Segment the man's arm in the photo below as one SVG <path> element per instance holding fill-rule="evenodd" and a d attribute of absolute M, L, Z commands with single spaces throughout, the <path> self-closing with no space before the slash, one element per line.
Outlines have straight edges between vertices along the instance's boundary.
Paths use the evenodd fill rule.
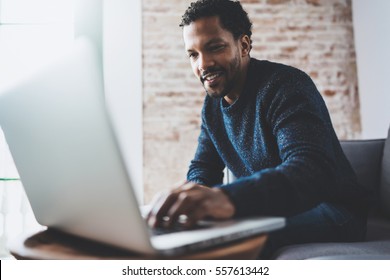
<path fill-rule="evenodd" d="M 202 185 L 212 186 L 217 185 L 222 183 L 223 177 L 223 170 L 225 165 L 216 150 L 214 145 L 211 140 L 209 136 L 206 127 L 202 124 L 200 134 L 198 140 L 198 146 L 194 158 L 191 162 L 187 176 L 187 180 L 189 181 L 198 183 Z"/>
<path fill-rule="evenodd" d="M 160 194 L 156 200 L 148 216 L 148 222 L 151 227 L 171 227 L 181 220 L 182 225 L 186 227 L 191 227 L 199 220 L 208 217 L 218 219 L 226 219 L 232 217 L 235 211 L 234 206 L 231 202 L 226 194 L 219 188 L 211 188 L 209 187 L 222 183 L 224 165 L 208 135 L 206 128 L 202 124 L 200 135 L 198 139 L 198 146 L 194 158 L 191 162 L 187 176 L 187 181 L 170 191 Z M 178 217 L 185 215 L 185 220 Z"/>
<path fill-rule="evenodd" d="M 264 97 L 262 107 L 266 112 L 266 120 L 277 145 L 281 161 L 279 165 L 256 172 L 250 176 L 241 178 L 231 184 L 219 186 L 229 196 L 236 208 L 236 216 L 263 215 L 274 215 L 291 216 L 310 209 L 320 202 L 327 201 L 345 201 L 345 193 L 349 193 L 351 200 L 358 196 L 353 174 L 343 156 L 333 129 L 328 112 L 322 98 L 309 77 L 304 72 L 294 76 L 289 73 L 285 75 L 280 74 L 273 85 L 273 90 L 268 91 Z"/>

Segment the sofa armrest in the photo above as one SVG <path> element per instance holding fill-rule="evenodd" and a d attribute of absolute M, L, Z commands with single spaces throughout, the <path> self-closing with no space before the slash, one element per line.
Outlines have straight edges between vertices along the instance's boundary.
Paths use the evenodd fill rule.
<path fill-rule="evenodd" d="M 384 147 L 385 139 L 376 139 L 374 140 L 346 140 L 340 141 L 343 150 L 345 154 L 356 174 L 359 182 L 363 187 L 369 190 L 373 190 L 377 194 L 379 190 L 381 168 L 383 152 Z"/>

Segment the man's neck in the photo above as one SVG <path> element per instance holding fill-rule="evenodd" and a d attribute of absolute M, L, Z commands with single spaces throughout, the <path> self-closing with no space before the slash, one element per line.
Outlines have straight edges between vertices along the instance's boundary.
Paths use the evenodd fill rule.
<path fill-rule="evenodd" d="M 224 97 L 225 101 L 230 105 L 234 103 L 240 96 L 244 89 L 246 81 L 247 74 L 250 62 L 250 58 L 248 56 L 248 59 L 244 61 L 243 69 L 240 76 L 240 81 L 236 88 L 230 92 L 230 93 L 225 96 Z"/>
<path fill-rule="evenodd" d="M 230 105 L 232 104 L 239 98 L 240 94 L 239 94 L 235 96 L 230 97 L 232 96 L 226 95 L 224 98 L 224 100 Z"/>

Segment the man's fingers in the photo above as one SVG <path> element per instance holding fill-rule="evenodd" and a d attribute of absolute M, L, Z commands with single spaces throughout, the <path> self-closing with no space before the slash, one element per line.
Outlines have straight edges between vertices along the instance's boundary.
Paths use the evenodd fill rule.
<path fill-rule="evenodd" d="M 168 211 L 167 215 L 169 219 L 168 226 L 173 226 L 175 223 L 186 224 L 186 221 L 180 221 L 180 217 L 184 217 L 185 216 L 187 220 L 192 218 L 193 214 L 199 206 L 201 202 L 201 193 L 194 191 L 183 191 L 179 193 L 175 202 Z"/>
<path fill-rule="evenodd" d="M 190 212 L 192 213 L 186 217 L 188 218 L 186 220 L 182 222 L 183 227 L 187 228 L 191 228 L 195 226 L 198 222 L 207 216 L 207 213 L 202 206 L 203 205 L 199 205 L 195 210 Z"/>
<path fill-rule="evenodd" d="M 157 227 L 162 225 L 164 222 L 164 218 L 169 209 L 176 199 L 176 197 L 175 199 L 176 194 L 168 192 L 164 192 L 158 197 L 156 201 L 153 205 L 151 210 L 148 216 L 148 222 L 149 226 L 153 227 Z"/>
<path fill-rule="evenodd" d="M 171 227 L 179 222 L 181 224 L 186 227 L 192 227 L 201 219 L 208 217 L 219 219 L 226 219 L 232 217 L 236 209 L 229 199 L 220 189 L 210 188 L 190 182 L 188 182 L 178 188 L 168 193 L 162 194 L 157 200 L 148 216 L 148 224 L 153 227 L 163 226 L 164 227 Z"/>
<path fill-rule="evenodd" d="M 158 222 L 158 218 L 163 217 L 164 211 L 168 206 L 170 200 L 172 204 L 173 203 L 175 194 L 179 193 L 182 189 L 188 182 L 187 180 L 183 180 L 185 181 L 178 182 L 174 188 L 170 191 L 161 192 L 153 198 L 152 202 L 149 204 L 152 206 L 146 217 L 149 225 L 151 226 L 155 226 L 156 222 Z M 173 194 L 173 199 L 172 196 L 168 202 L 166 202 L 166 201 L 171 194 Z"/>
<path fill-rule="evenodd" d="M 169 227 L 173 225 L 177 222 L 178 217 L 185 212 L 190 205 L 188 204 L 182 204 L 183 200 L 187 200 L 186 198 L 188 193 L 193 189 L 195 184 L 190 182 L 184 181 L 175 189 L 170 192 L 166 192 L 162 194 L 154 205 L 148 219 L 148 224 L 153 227 L 163 226 L 164 227 Z"/>

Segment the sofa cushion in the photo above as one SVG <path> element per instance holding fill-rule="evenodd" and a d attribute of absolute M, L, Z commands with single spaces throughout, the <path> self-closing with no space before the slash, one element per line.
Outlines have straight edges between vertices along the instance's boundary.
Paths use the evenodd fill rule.
<path fill-rule="evenodd" d="M 372 254 L 361 254 L 357 255 L 340 255 L 328 256 L 311 258 L 308 260 L 390 260 L 390 254 L 378 254 L 380 255 Z"/>
<path fill-rule="evenodd" d="M 390 242 L 390 222 L 389 218 L 385 216 L 384 212 L 377 211 L 377 213 L 370 213 L 367 223 L 367 226 L 366 241 L 370 241 L 389 240 Z M 390 250 L 389 253 L 390 255 Z"/>
<path fill-rule="evenodd" d="M 381 178 L 380 189 L 381 205 L 382 209 L 386 214 L 389 218 L 390 216 L 390 127 L 389 129 L 388 136 L 385 142 L 384 150 L 383 154 L 382 163 Z"/>

